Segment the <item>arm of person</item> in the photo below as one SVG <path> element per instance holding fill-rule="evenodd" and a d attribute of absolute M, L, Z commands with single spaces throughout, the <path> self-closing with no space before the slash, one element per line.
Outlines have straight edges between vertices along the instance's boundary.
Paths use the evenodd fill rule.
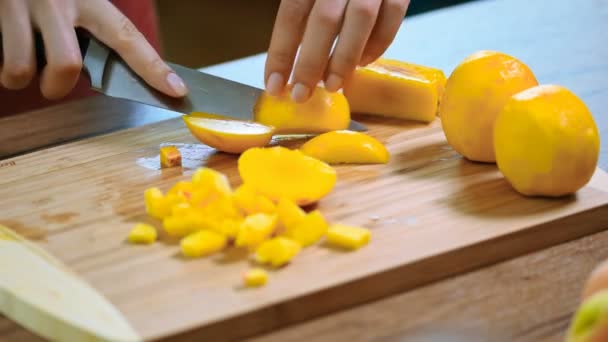
<path fill-rule="evenodd" d="M 71 92 L 77 83 L 82 69 L 82 58 L 76 35 L 75 28 L 80 27 L 86 30 L 118 53 L 132 69 L 154 88 L 170 96 L 177 97 L 185 96 L 188 90 L 185 84 L 173 70 L 161 59 L 156 50 L 135 26 L 132 21 L 108 0 L 0 0 L 0 29 L 2 33 L 2 64 L 0 68 L 0 84 L 5 88 L 11 90 L 20 90 L 28 87 L 38 73 L 40 92 L 45 98 L 53 100 L 63 98 Z M 37 70 L 35 56 L 34 29 L 40 31 L 44 43 L 47 63 L 43 70 Z"/>

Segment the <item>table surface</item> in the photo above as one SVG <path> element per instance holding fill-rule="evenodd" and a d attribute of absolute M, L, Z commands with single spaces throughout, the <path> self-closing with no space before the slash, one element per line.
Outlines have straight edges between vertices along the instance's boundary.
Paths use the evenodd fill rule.
<path fill-rule="evenodd" d="M 552 341 L 561 339 L 573 312 L 578 304 L 581 287 L 590 270 L 599 262 L 608 257 L 608 231 L 593 235 L 413 290 L 258 337 L 260 341 L 275 340 L 288 341 L 303 340 L 370 339 L 408 336 L 413 339 L 413 333 L 441 327 L 452 334 L 462 328 L 475 334 L 508 335 L 510 340 Z M 601 35 L 608 31 L 608 1 L 590 0 L 582 2 L 541 0 L 482 0 L 409 18 L 385 56 L 438 67 L 448 74 L 465 57 L 476 50 L 487 49 L 503 51 L 519 58 L 532 68 L 540 82 L 560 84 L 569 88 L 584 100 L 594 115 L 603 139 L 608 134 L 608 119 L 602 111 L 608 103 L 608 47 Z M 175 113 L 115 99 L 97 97 L 0 120 L 0 159 L 73 140 L 176 117 Z M 264 54 L 203 69 L 207 72 L 261 87 Z M 17 341 L 34 339 L 32 335 L 5 319 L 0 318 L 0 338 Z M 608 143 L 602 139 L 599 167 L 608 170 Z M 111 110 L 101 114 L 90 109 L 112 103 Z M 10 167 L 10 159 L 0 160 L 0 167 Z"/>

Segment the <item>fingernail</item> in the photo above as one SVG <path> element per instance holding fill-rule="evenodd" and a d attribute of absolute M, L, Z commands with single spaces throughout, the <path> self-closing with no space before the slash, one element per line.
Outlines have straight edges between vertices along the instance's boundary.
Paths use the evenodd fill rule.
<path fill-rule="evenodd" d="M 176 95 L 180 96 L 184 96 L 187 92 L 187 88 L 185 84 L 181 78 L 176 74 L 172 72 L 168 74 L 167 78 L 167 82 L 170 88 L 174 91 Z"/>
<path fill-rule="evenodd" d="M 335 74 L 330 74 L 325 83 L 325 87 L 328 91 L 332 92 L 336 92 L 337 91 L 342 87 L 343 81 L 342 77 L 339 76 Z"/>
<path fill-rule="evenodd" d="M 266 89 L 268 93 L 272 96 L 279 96 L 284 86 L 284 77 L 279 73 L 275 72 L 270 75 L 268 79 Z"/>
<path fill-rule="evenodd" d="M 305 102 L 308 98 L 310 94 L 310 88 L 303 84 L 299 83 L 298 83 L 293 87 L 292 92 L 292 99 L 296 102 Z"/>

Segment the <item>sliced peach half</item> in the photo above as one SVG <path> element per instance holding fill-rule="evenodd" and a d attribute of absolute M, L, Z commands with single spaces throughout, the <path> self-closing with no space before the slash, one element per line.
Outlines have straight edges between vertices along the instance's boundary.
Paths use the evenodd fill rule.
<path fill-rule="evenodd" d="M 198 140 L 207 145 L 223 152 L 235 154 L 239 154 L 252 147 L 261 147 L 266 146 L 270 142 L 274 132 L 273 127 L 250 121 L 242 121 L 223 118 L 219 116 L 211 114 L 204 116 L 204 113 L 197 113 L 183 116 L 183 120 L 190 131 Z"/>
<path fill-rule="evenodd" d="M 384 164 L 389 161 L 390 155 L 386 147 L 372 136 L 358 132 L 344 130 L 325 133 L 317 136 L 308 141 L 301 146 L 300 150 L 305 154 L 323 161 L 330 164 Z"/>
<path fill-rule="evenodd" d="M 308 156 L 297 150 L 293 150 L 280 146 L 263 148 L 253 148 L 246 151 L 239 157 L 238 167 L 241 178 L 245 184 L 252 187 L 259 193 L 276 202 L 283 198 L 290 200 L 299 205 L 306 205 L 314 203 L 329 193 L 333 188 L 337 180 L 336 170 L 321 160 Z"/>
<path fill-rule="evenodd" d="M 331 93 L 321 87 L 316 87 L 313 91 L 311 98 L 307 102 L 301 103 L 296 103 L 291 98 L 291 86 L 287 86 L 284 93 L 279 96 L 271 96 L 265 93 L 260 97 L 254 109 L 255 117 L 255 121 L 265 125 L 275 127 L 277 134 L 315 134 L 322 133 L 334 130 L 346 129 L 349 125 L 351 116 L 348 102 L 345 96 L 341 93 Z"/>

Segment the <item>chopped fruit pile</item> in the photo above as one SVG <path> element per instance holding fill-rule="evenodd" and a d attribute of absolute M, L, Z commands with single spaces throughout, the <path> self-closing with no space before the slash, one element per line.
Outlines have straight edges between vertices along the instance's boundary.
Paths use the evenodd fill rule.
<path fill-rule="evenodd" d="M 162 168 L 168 168 L 172 167 L 181 166 L 181 162 L 182 160 L 180 151 L 174 146 L 166 146 L 160 148 L 160 163 Z"/>
<path fill-rule="evenodd" d="M 165 194 L 158 188 L 150 188 L 144 191 L 145 208 L 148 214 L 162 222 L 162 227 L 168 236 L 180 239 L 181 252 L 185 257 L 194 258 L 208 256 L 229 248 L 241 248 L 251 252 L 253 261 L 260 265 L 277 268 L 287 265 L 305 248 L 320 243 L 325 237 L 329 244 L 355 250 L 369 241 L 370 234 L 367 229 L 335 225 L 331 227 L 319 209 L 306 212 L 299 206 L 316 202 L 331 191 L 336 181 L 336 172 L 332 167 L 297 150 L 290 150 L 284 147 L 252 148 L 242 154 L 239 160 L 239 170 L 243 183 L 233 190 L 225 174 L 209 168 L 202 168 L 193 173 L 191 181 L 178 181 Z M 129 241 L 150 243 L 156 239 L 156 230 L 151 226 L 138 223 L 129 236 Z M 259 286 L 265 284 L 267 275 L 253 268 L 244 277 L 246 286 Z"/>

